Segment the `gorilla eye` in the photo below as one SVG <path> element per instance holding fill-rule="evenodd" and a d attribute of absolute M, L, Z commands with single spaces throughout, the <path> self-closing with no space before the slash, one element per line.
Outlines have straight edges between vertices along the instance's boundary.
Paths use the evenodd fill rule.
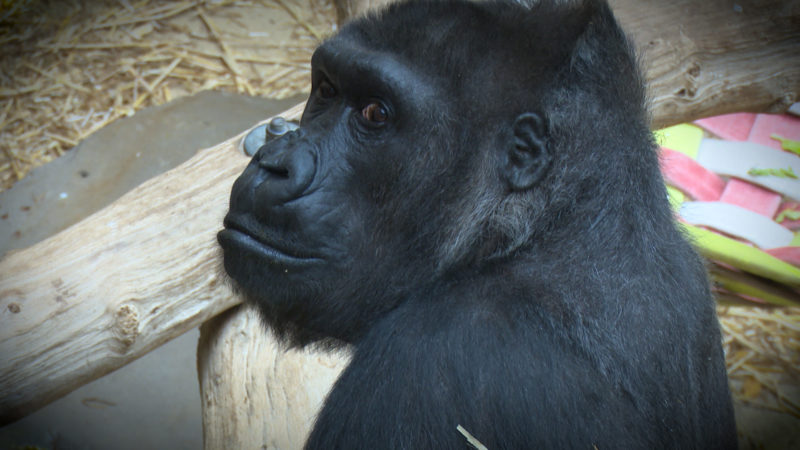
<path fill-rule="evenodd" d="M 372 123 L 378 124 L 386 122 L 389 114 L 387 110 L 384 106 L 377 102 L 373 102 L 365 106 L 361 111 L 362 117 L 368 121 Z"/>
<path fill-rule="evenodd" d="M 326 80 L 322 80 L 317 89 L 318 94 L 321 98 L 328 99 L 332 98 L 337 94 L 336 89 Z"/>

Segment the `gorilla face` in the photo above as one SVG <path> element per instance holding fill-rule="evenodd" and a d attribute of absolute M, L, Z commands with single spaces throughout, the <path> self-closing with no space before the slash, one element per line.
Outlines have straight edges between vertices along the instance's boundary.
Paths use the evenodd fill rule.
<path fill-rule="evenodd" d="M 366 323 L 393 306 L 393 301 L 409 282 L 407 268 L 424 265 L 424 252 L 397 258 L 405 246 L 411 246 L 414 223 L 393 220 L 387 212 L 396 203 L 388 194 L 413 195 L 413 191 L 398 187 L 405 183 L 401 165 L 411 152 L 421 152 L 425 134 L 429 95 L 415 87 L 427 87 L 426 81 L 389 58 L 365 58 L 361 49 L 330 42 L 319 48 L 313 58 L 313 88 L 301 121 L 301 128 L 262 147 L 233 187 L 230 210 L 219 238 L 225 252 L 225 269 L 246 293 L 260 305 L 270 323 L 289 324 L 302 320 L 306 325 L 303 333 L 288 326 L 287 331 L 302 342 L 318 337 L 316 333 L 352 341 L 356 334 L 352 317 Z M 316 324 L 312 317 L 341 317 Z M 395 275 L 400 273 L 407 279 L 401 283 Z M 430 179 L 436 170 L 430 166 Z"/>
<path fill-rule="evenodd" d="M 542 176 L 550 160 L 543 140 L 546 132 L 542 116 L 528 111 L 488 132 L 459 122 L 461 94 L 449 95 L 450 88 L 437 74 L 388 53 L 374 52 L 352 33 L 345 32 L 319 46 L 312 59 L 312 90 L 298 129 L 263 146 L 234 185 L 230 205 L 219 240 L 225 252 L 225 268 L 252 301 L 257 303 L 270 324 L 297 345 L 329 337 L 345 341 L 355 341 L 366 325 L 396 306 L 412 289 L 429 284 L 449 268 L 467 261 L 479 247 L 490 254 L 497 246 L 497 239 L 486 239 L 483 223 L 463 203 L 480 195 L 482 204 L 500 203 L 507 192 L 527 190 Z"/>

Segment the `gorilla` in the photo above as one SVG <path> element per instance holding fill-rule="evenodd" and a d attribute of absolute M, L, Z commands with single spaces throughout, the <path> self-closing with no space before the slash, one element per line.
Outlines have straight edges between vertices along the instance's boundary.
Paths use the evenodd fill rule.
<path fill-rule="evenodd" d="M 540 1 L 525 5 L 510 1 L 429 0 L 399 3 L 353 22 L 318 47 L 312 58 L 312 89 L 298 129 L 262 146 L 231 189 L 230 208 L 219 236 L 226 271 L 273 332 L 289 346 L 350 347 L 353 358 L 328 395 L 306 444 L 307 449 L 434 449 L 469 448 L 459 424 L 489 449 L 554 448 L 610 449 L 736 448 L 736 433 L 718 325 L 704 265 L 677 228 L 661 178 L 638 61 L 606 2 L 598 0 Z"/>

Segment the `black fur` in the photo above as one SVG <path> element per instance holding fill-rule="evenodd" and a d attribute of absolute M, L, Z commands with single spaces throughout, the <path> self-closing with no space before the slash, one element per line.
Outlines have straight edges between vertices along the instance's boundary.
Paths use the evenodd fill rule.
<path fill-rule="evenodd" d="M 676 228 L 667 200 L 648 123 L 643 84 L 632 49 L 604 1 L 577 0 L 523 5 L 502 1 L 471 3 L 456 1 L 402 3 L 354 22 L 319 47 L 312 60 L 312 92 L 298 131 L 264 146 L 235 184 L 221 241 L 227 271 L 277 334 L 292 346 L 352 344 L 353 358 L 327 398 L 306 447 L 316 449 L 467 448 L 466 439 L 455 429 L 459 423 L 489 448 L 736 448 L 736 436 L 719 332 L 703 265 Z"/>

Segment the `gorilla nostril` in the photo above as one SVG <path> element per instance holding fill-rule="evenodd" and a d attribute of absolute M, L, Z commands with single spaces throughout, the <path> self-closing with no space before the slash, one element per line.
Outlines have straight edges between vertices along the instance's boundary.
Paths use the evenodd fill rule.
<path fill-rule="evenodd" d="M 278 166 L 270 166 L 264 168 L 271 174 L 284 179 L 289 178 L 289 171 L 287 168 Z"/>
<path fill-rule="evenodd" d="M 276 176 L 280 178 L 289 178 L 289 170 L 284 163 L 281 158 L 265 158 L 259 161 L 259 166 L 264 169 L 270 174 Z"/>
<path fill-rule="evenodd" d="M 257 181 L 256 194 L 259 203 L 268 207 L 282 205 L 303 196 L 313 180 L 316 172 L 316 159 L 314 155 L 308 148 L 297 146 L 290 148 L 283 148 L 273 149 L 274 153 L 265 153 L 257 162 L 260 174 Z"/>

